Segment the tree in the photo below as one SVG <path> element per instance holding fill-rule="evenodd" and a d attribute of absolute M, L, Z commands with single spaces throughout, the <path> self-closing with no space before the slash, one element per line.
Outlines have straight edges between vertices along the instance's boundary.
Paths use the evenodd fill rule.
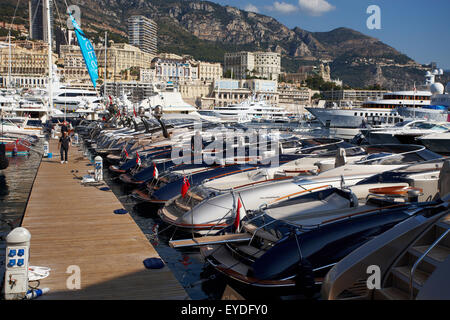
<path fill-rule="evenodd" d="M 224 72 L 224 78 L 231 78 L 232 74 L 231 70 L 228 70 Z"/>
<path fill-rule="evenodd" d="M 315 93 L 312 97 L 313 100 L 319 99 L 317 100 L 324 99 L 323 95 L 318 93 Z"/>

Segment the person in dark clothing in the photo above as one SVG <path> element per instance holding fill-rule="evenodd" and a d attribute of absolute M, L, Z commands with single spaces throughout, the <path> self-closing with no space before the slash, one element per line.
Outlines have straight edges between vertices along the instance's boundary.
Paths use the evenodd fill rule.
<path fill-rule="evenodd" d="M 61 158 L 61 164 L 66 163 L 68 163 L 68 155 L 69 147 L 71 139 L 67 131 L 65 131 L 59 141 L 58 147 L 60 148 Z"/>
<path fill-rule="evenodd" d="M 66 121 L 65 123 L 64 121 L 61 125 L 61 134 L 65 135 L 64 134 L 64 132 L 67 132 L 67 134 L 69 130 L 68 129 Z"/>

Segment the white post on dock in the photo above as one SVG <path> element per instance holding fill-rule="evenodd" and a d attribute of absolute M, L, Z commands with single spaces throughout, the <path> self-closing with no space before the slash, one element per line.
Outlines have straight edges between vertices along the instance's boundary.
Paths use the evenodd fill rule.
<path fill-rule="evenodd" d="M 103 161 L 102 157 L 98 156 L 94 158 L 95 162 L 95 181 L 99 182 L 103 180 Z"/>
<path fill-rule="evenodd" d="M 28 289 L 28 271 L 29 265 L 28 265 L 31 234 L 26 228 L 16 228 L 9 233 L 6 239 L 6 265 L 4 287 L 5 300 L 21 300 L 26 296 Z"/>

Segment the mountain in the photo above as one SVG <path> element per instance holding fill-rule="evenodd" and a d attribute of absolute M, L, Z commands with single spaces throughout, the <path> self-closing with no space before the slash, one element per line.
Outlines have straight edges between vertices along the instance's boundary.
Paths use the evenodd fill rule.
<path fill-rule="evenodd" d="M 272 17 L 245 11 L 229 6 L 222 6 L 213 2 L 192 0 L 74 0 L 70 3 L 81 7 L 81 19 L 83 31 L 95 42 L 99 42 L 104 30 L 109 30 L 109 38 L 119 42 L 127 42 L 127 17 L 133 14 L 141 14 L 153 19 L 159 24 L 159 50 L 163 52 L 171 52 L 179 54 L 187 54 L 202 60 L 223 62 L 224 53 L 228 51 L 250 50 L 270 50 L 282 53 L 282 66 L 285 72 L 296 72 L 299 66 L 317 64 L 320 60 L 331 61 L 332 78 L 339 78 L 349 85 L 355 87 L 365 87 L 376 83 L 389 88 L 412 86 L 413 81 L 422 82 L 424 70 L 410 58 L 378 40 L 348 28 L 340 28 L 327 32 L 309 32 L 298 27 L 290 29 Z M 14 10 L 16 0 L 3 0 L 6 4 L 0 19 L 8 22 Z M 19 9 L 17 21 L 26 21 L 27 13 L 26 5 L 22 4 Z M 63 1 L 59 1 L 59 13 L 66 11 Z"/>

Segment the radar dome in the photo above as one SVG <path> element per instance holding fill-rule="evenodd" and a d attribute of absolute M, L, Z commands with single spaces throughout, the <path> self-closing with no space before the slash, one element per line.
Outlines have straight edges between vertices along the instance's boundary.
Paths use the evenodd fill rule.
<path fill-rule="evenodd" d="M 433 74 L 429 71 L 427 71 L 426 74 L 426 76 L 430 76 Z"/>
<path fill-rule="evenodd" d="M 449 95 L 450 93 L 450 81 L 449 83 L 447 83 L 446 87 L 446 91 Z"/>
<path fill-rule="evenodd" d="M 435 83 L 431 85 L 430 90 L 432 94 L 443 94 L 444 92 L 444 88 L 443 84 L 439 83 Z M 447 86 L 448 88 L 448 85 Z"/>

